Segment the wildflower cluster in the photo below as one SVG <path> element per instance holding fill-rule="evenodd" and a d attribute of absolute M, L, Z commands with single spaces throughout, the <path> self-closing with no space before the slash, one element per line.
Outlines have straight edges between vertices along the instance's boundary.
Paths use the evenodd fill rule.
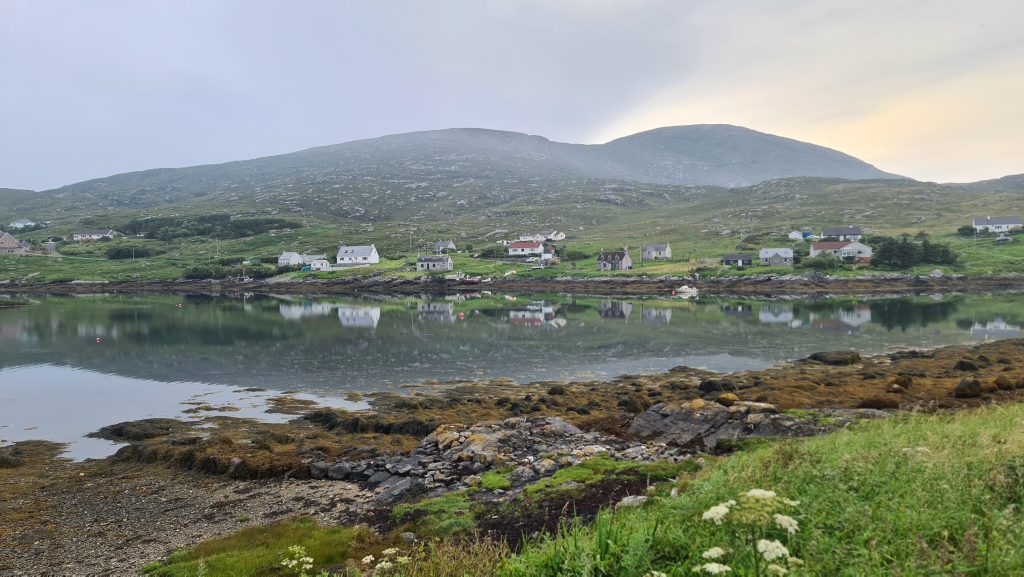
<path fill-rule="evenodd" d="M 731 556 L 733 566 L 751 565 L 755 576 L 782 576 L 797 572 L 803 565 L 802 561 L 791 554 L 790 548 L 775 536 L 782 537 L 792 546 L 792 538 L 800 531 L 799 522 L 793 517 L 780 512 L 798 507 L 800 503 L 780 496 L 774 491 L 759 489 L 751 489 L 734 500 L 729 500 L 711 507 L 702 514 L 701 520 L 716 525 L 729 524 L 733 548 L 712 547 L 703 552 L 701 556 L 703 563 L 694 567 L 693 572 L 711 575 L 726 575 L 734 570 L 726 563 L 726 558 Z"/>
<path fill-rule="evenodd" d="M 304 547 L 297 545 L 293 545 L 288 548 L 290 556 L 281 561 L 280 565 L 293 573 L 301 577 L 305 577 L 308 570 L 312 569 L 314 561 L 307 553 Z"/>
<path fill-rule="evenodd" d="M 400 550 L 396 548 L 389 548 L 381 552 L 381 558 L 379 559 L 372 555 L 368 555 L 362 559 L 362 564 L 372 567 L 374 571 L 374 575 L 388 575 L 390 571 L 399 567 L 406 565 L 412 561 L 411 557 L 398 555 Z"/>

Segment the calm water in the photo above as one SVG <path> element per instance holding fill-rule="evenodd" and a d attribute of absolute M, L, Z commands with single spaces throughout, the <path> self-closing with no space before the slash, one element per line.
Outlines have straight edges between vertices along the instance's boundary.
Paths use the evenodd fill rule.
<path fill-rule="evenodd" d="M 472 295 L 445 299 L 308 299 L 288 297 L 230 298 L 162 296 L 41 297 L 28 307 L 0 310 L 0 443 L 35 437 L 75 443 L 70 454 L 79 457 L 109 453 L 109 443 L 80 440 L 80 435 L 112 422 L 151 416 L 179 416 L 198 401 L 236 406 L 235 415 L 281 418 L 264 413 L 266 393 L 243 392 L 240 388 L 257 387 L 322 396 L 326 404 L 342 405 L 345 392 L 389 389 L 430 379 L 509 377 L 517 381 L 594 378 L 664 370 L 680 364 L 729 371 L 761 368 L 823 350 L 852 348 L 868 354 L 906 347 L 930 347 L 1020 336 L 1024 320 L 1024 296 L 932 297 L 876 300 L 774 301 L 709 300 L 696 302 L 558 297 L 533 298 Z"/>

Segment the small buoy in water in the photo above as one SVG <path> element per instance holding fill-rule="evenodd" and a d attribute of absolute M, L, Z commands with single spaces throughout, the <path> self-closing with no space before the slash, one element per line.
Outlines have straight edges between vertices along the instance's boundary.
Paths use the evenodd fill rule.
<path fill-rule="evenodd" d="M 178 308 L 183 308 L 183 304 L 180 303 L 175 305 L 177 309 Z"/>
<path fill-rule="evenodd" d="M 671 292 L 672 296 L 676 296 L 677 295 L 677 291 L 674 290 Z"/>
<path fill-rule="evenodd" d="M 101 343 L 102 341 L 103 340 L 99 337 L 98 336 L 95 340 L 96 343 Z"/>
<path fill-rule="evenodd" d="M 458 315 L 459 320 L 464 320 L 465 318 L 465 314 L 464 312 L 460 312 Z"/>

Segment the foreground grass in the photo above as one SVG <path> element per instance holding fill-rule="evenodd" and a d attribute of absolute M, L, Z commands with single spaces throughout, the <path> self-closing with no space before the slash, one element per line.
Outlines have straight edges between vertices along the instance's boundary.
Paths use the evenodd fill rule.
<path fill-rule="evenodd" d="M 567 523 L 559 533 L 527 544 L 518 555 L 507 556 L 507 550 L 489 541 L 454 542 L 442 539 L 435 550 L 402 551 L 415 559 L 397 575 L 541 577 L 546 576 L 640 576 L 654 569 L 673 576 L 691 575 L 704 549 L 727 542 L 727 529 L 700 520 L 706 509 L 752 488 L 770 489 L 801 502 L 792 513 L 802 528 L 788 544 L 792 553 L 805 560 L 807 575 L 1024 575 L 1024 405 L 987 407 L 953 415 L 900 415 L 820 438 L 767 443 L 725 459 L 710 460 L 704 471 L 680 475 L 679 497 L 655 496 L 643 507 L 604 512 L 590 525 Z M 285 556 L 288 545 L 303 544 L 317 562 L 317 570 L 326 568 L 339 575 L 374 574 L 356 561 L 367 552 L 376 554 L 394 540 L 357 535 L 352 529 L 318 527 L 304 520 L 289 525 L 255 528 L 175 554 L 168 565 L 152 571 L 152 575 L 185 576 L 205 560 L 209 575 L 275 575 L 273 565 Z M 464 518 L 470 508 L 464 494 L 434 501 L 423 514 L 440 518 Z M 567 469 L 563 477 L 614 475 L 617 469 L 599 457 L 594 466 Z M 438 524 L 438 537 L 452 533 L 452 527 Z M 418 525 L 425 539 L 430 522 Z M 551 490 L 544 481 L 531 491 Z"/>
<path fill-rule="evenodd" d="M 804 559 L 810 575 L 1007 575 L 1024 573 L 1024 429 L 1024 406 L 994 407 L 952 416 L 899 416 L 887 421 L 866 424 L 852 431 L 804 441 L 783 442 L 730 457 L 684 489 L 682 497 L 662 499 L 642 509 L 604 514 L 590 527 L 573 527 L 507 561 L 498 574 L 508 576 L 583 575 L 642 575 L 653 568 L 674 575 L 690 574 L 702 551 L 723 541 L 723 529 L 700 521 L 702 511 L 751 488 L 770 489 L 801 501 L 796 515 L 803 529 L 794 541 L 793 552 Z"/>

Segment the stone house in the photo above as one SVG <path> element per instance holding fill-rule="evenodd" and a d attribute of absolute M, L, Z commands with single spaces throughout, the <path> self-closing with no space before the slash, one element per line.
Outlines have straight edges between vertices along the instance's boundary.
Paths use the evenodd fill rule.
<path fill-rule="evenodd" d="M 625 247 L 622 251 L 603 251 L 598 255 L 597 266 L 599 271 L 629 270 L 633 268 L 631 258 L 628 251 Z"/>
<path fill-rule="evenodd" d="M 788 248 L 763 248 L 759 250 L 759 258 L 761 266 L 790 266 L 794 264 L 794 254 L 792 249 Z"/>
<path fill-rule="evenodd" d="M 453 268 L 453 262 L 450 256 L 446 255 L 438 256 L 421 256 L 417 258 L 416 265 L 417 271 L 424 272 L 430 272 L 451 271 Z"/>
<path fill-rule="evenodd" d="M 728 254 L 723 257 L 722 262 L 725 266 L 732 266 L 741 267 L 752 266 L 755 258 L 753 254 L 743 253 L 735 253 L 733 254 Z"/>
<path fill-rule="evenodd" d="M 3 231 L 0 235 L 0 254 L 8 254 L 19 255 L 28 254 L 29 249 L 9 233 Z"/>

